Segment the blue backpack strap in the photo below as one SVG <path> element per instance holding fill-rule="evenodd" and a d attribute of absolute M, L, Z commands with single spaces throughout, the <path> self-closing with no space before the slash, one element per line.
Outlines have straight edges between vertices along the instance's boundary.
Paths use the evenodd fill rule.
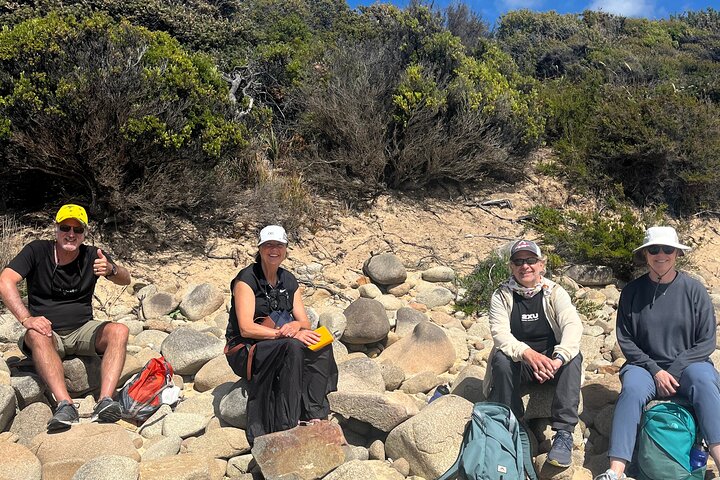
<path fill-rule="evenodd" d="M 523 458 L 523 464 L 526 476 L 531 480 L 539 480 L 536 472 L 534 466 L 532 459 L 532 450 L 528 432 L 526 430 L 521 424 L 519 430 L 520 435 L 520 439 L 522 444 Z"/>

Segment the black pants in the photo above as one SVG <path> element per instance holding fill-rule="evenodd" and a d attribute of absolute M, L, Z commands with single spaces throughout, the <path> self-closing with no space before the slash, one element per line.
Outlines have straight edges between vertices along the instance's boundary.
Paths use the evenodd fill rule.
<path fill-rule="evenodd" d="M 252 378 L 248 383 L 247 417 L 246 436 L 252 446 L 256 437 L 266 434 L 289 429 L 298 425 L 298 421 L 327 417 L 330 411 L 327 394 L 337 389 L 338 373 L 331 345 L 317 351 L 312 351 L 301 342 L 291 338 L 282 339 L 262 341 L 257 343 L 252 368 Z M 246 349 L 242 349 L 228 357 L 228 362 L 235 373 L 244 378 L 246 374 Z"/>
<path fill-rule="evenodd" d="M 488 400 L 509 406 L 518 419 L 522 419 L 524 415 L 524 408 L 520 394 L 522 385 L 533 382 L 538 383 L 530 366 L 524 362 L 513 362 L 511 358 L 498 350 L 494 355 L 491 362 L 493 385 Z M 555 389 L 551 409 L 552 429 L 557 430 L 564 430 L 572 432 L 578 421 L 578 410 L 581 381 L 582 355 L 578 353 L 572 360 L 560 368 L 552 380 L 544 382 L 555 385 Z"/>

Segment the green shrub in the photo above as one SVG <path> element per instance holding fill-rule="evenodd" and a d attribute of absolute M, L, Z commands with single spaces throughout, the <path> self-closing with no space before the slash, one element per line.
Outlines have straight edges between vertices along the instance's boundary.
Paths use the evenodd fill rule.
<path fill-rule="evenodd" d="M 102 13 L 83 18 L 52 13 L 46 17 L 32 19 L 0 32 L 0 152 L 6 162 L 0 169 L 0 181 L 20 196 L 8 199 L 8 203 L 26 207 L 46 197 L 46 191 L 62 193 L 89 207 L 91 216 L 109 221 L 100 225 L 126 224 L 125 232 L 136 231 L 157 244 L 180 231 L 163 218 L 169 215 L 185 216 L 195 223 L 231 196 L 217 167 L 228 162 L 247 144 L 247 128 L 233 120 L 233 108 L 228 99 L 228 86 L 208 56 L 188 53 L 170 35 L 116 22 Z"/>
<path fill-rule="evenodd" d="M 645 228 L 659 223 L 664 213 L 662 209 L 639 219 L 627 206 L 613 205 L 609 209 L 588 213 L 565 211 L 543 206 L 536 206 L 531 209 L 529 225 L 539 233 L 546 250 L 557 256 L 552 263 L 559 266 L 565 263 L 586 263 L 611 267 L 619 278 L 629 281 L 633 272 L 632 250 L 642 244 Z"/>
<path fill-rule="evenodd" d="M 487 312 L 489 309 L 492 295 L 499 285 L 510 277 L 511 273 L 508 263 L 508 257 L 493 253 L 486 259 L 480 262 L 474 269 L 472 273 L 465 277 L 459 278 L 457 283 L 459 287 L 466 289 L 466 293 L 463 295 L 462 299 L 456 302 L 456 308 L 468 314 L 483 312 Z"/>

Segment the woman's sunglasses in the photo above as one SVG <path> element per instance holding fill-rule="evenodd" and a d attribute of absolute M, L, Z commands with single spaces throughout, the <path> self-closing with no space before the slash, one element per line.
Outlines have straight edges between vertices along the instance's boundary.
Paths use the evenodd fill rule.
<path fill-rule="evenodd" d="M 660 250 L 662 250 L 664 254 L 669 255 L 673 254 L 676 249 L 675 247 L 663 245 L 664 246 L 656 245 L 652 245 L 645 248 L 650 255 L 656 255 L 660 253 Z"/>
<path fill-rule="evenodd" d="M 58 229 L 62 232 L 66 233 L 70 231 L 72 229 L 75 234 L 79 235 L 84 234 L 85 230 L 85 228 L 81 226 L 76 226 L 64 225 L 60 224 L 62 225 L 58 225 Z"/>
<path fill-rule="evenodd" d="M 530 265 L 534 265 L 540 261 L 540 259 L 536 257 L 531 257 L 527 258 L 523 258 L 511 259 L 511 262 L 516 266 L 521 266 L 524 264 Z"/>

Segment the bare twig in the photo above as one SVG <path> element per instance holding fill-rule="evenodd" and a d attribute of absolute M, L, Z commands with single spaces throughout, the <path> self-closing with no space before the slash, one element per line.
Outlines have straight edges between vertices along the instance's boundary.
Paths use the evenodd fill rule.
<path fill-rule="evenodd" d="M 298 279 L 298 283 L 312 287 L 313 288 L 327 290 L 330 294 L 338 296 L 344 300 L 352 302 L 353 299 L 345 295 L 338 290 L 336 290 L 331 287 L 327 285 L 321 284 L 315 284 L 314 282 L 307 280 Z"/>

